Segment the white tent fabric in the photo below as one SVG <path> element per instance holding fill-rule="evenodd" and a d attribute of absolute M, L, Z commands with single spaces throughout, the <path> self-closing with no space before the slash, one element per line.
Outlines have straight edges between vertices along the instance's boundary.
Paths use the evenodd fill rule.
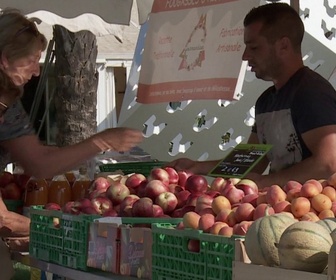
<path fill-rule="evenodd" d="M 29 17 L 34 17 L 50 25 L 60 24 L 73 32 L 76 32 L 82 30 L 89 30 L 97 36 L 102 36 L 112 34 L 121 37 L 122 25 L 129 25 L 131 16 L 131 9 L 133 4 L 133 0 L 55 0 L 0 0 L 0 10 L 8 7 L 18 9 Z"/>

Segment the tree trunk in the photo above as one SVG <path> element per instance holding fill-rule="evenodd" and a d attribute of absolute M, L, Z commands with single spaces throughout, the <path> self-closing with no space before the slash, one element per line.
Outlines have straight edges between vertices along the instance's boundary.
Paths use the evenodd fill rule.
<path fill-rule="evenodd" d="M 55 67 L 56 81 L 55 106 L 56 108 L 58 133 L 57 138 L 57 146 L 64 146 L 76 143 L 85 139 L 97 132 L 96 111 L 97 97 L 98 77 L 98 73 L 96 69 L 97 47 L 95 35 L 89 31 L 82 31 L 74 33 L 59 25 L 55 25 L 53 30 L 55 42 Z"/>

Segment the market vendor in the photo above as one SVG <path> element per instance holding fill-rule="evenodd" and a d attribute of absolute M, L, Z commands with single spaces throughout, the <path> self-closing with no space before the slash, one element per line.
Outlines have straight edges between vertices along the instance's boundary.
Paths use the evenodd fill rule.
<path fill-rule="evenodd" d="M 283 3 L 271 3 L 254 8 L 247 14 L 244 20 L 244 41 L 246 46 L 242 58 L 247 61 L 257 78 L 273 82 L 273 86 L 264 91 L 257 100 L 255 106 L 255 123 L 247 142 L 251 144 L 272 144 L 273 148 L 247 177 L 255 181 L 260 189 L 275 184 L 282 186 L 290 180 L 296 180 L 302 183 L 311 178 L 320 179 L 327 178 L 336 171 L 336 91 L 328 81 L 304 65 L 302 60 L 301 45 L 304 34 L 304 25 L 298 14 L 290 5 Z M 195 161 L 185 158 L 180 158 L 168 164 L 179 170 L 187 169 L 198 174 L 208 174 L 219 161 Z M 265 172 L 268 166 L 270 172 Z"/>
<path fill-rule="evenodd" d="M 0 169 L 3 170 L 9 162 L 16 162 L 20 164 L 27 174 L 41 178 L 49 178 L 68 171 L 72 169 L 101 152 L 111 150 L 122 152 L 127 151 L 142 141 L 143 135 L 141 131 L 128 128 L 111 128 L 96 134 L 81 142 L 70 146 L 60 148 L 43 145 L 30 124 L 28 115 L 24 110 L 20 101 L 24 86 L 32 77 L 40 75 L 40 67 L 39 63 L 42 52 L 46 49 L 47 43 L 46 37 L 37 30 L 36 25 L 16 10 L 5 9 L 0 12 Z M 0 197 L 0 237 L 6 238 L 29 235 L 29 218 L 7 211 L 6 207 Z M 1 279 L 10 279 L 4 271 L 8 271 L 8 266 L 4 244 L 0 242 L 0 260 Z"/>

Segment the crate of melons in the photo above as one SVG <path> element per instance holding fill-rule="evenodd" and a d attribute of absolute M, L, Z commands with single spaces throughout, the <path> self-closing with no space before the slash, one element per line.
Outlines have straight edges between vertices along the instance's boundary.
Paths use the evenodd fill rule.
<path fill-rule="evenodd" d="M 236 242 L 235 247 L 236 252 L 235 259 L 233 263 L 233 280 L 278 280 L 282 279 L 311 280 L 323 280 L 336 279 L 335 265 L 336 249 L 336 218 L 328 218 L 315 221 L 299 221 L 288 213 L 279 213 L 260 218 L 253 222 L 246 233 L 244 241 Z"/>
<path fill-rule="evenodd" d="M 88 232 L 89 226 L 92 221 L 101 216 L 84 214 L 76 215 L 68 214 L 58 210 L 48 210 L 43 208 L 43 206 L 32 206 L 30 209 L 30 216 L 31 220 L 30 227 L 30 240 L 29 251 L 30 255 L 40 260 L 57 264 L 75 269 L 84 270 L 88 270 L 87 264 L 88 238 Z"/>
<path fill-rule="evenodd" d="M 188 228 L 180 229 L 174 226 L 169 226 L 162 224 L 152 224 L 153 245 L 152 250 L 152 278 L 155 279 L 195 280 L 199 279 L 206 280 L 213 280 L 217 279 L 228 280 L 232 280 L 232 262 L 234 259 L 235 250 L 234 245 L 235 240 L 243 238 L 238 236 L 228 237 L 206 233 L 201 230 Z"/>

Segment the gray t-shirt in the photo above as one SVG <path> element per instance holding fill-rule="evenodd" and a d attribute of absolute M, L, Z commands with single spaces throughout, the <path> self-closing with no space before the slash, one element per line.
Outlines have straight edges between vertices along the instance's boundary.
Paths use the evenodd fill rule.
<path fill-rule="evenodd" d="M 0 141 L 12 139 L 20 137 L 26 135 L 30 135 L 35 133 L 34 129 L 31 124 L 28 116 L 23 107 L 21 102 L 19 101 L 12 105 L 7 111 L 4 116 L 4 119 L 2 123 L 0 123 Z M 11 162 L 10 156 L 8 152 L 0 146 L 0 170 L 4 170 L 7 164 Z"/>
<path fill-rule="evenodd" d="M 266 155 L 271 163 L 270 172 L 282 170 L 311 156 L 311 152 L 305 144 L 302 138 L 302 134 L 310 130 L 320 127 L 330 125 L 336 125 L 336 91 L 329 82 L 317 73 L 311 70 L 307 67 L 303 67 L 295 73 L 283 87 L 278 90 L 273 86 L 267 89 L 257 100 L 255 109 L 256 115 L 256 123 L 252 130 L 253 132 L 257 132 L 260 143 L 273 145 L 272 150 Z"/>

